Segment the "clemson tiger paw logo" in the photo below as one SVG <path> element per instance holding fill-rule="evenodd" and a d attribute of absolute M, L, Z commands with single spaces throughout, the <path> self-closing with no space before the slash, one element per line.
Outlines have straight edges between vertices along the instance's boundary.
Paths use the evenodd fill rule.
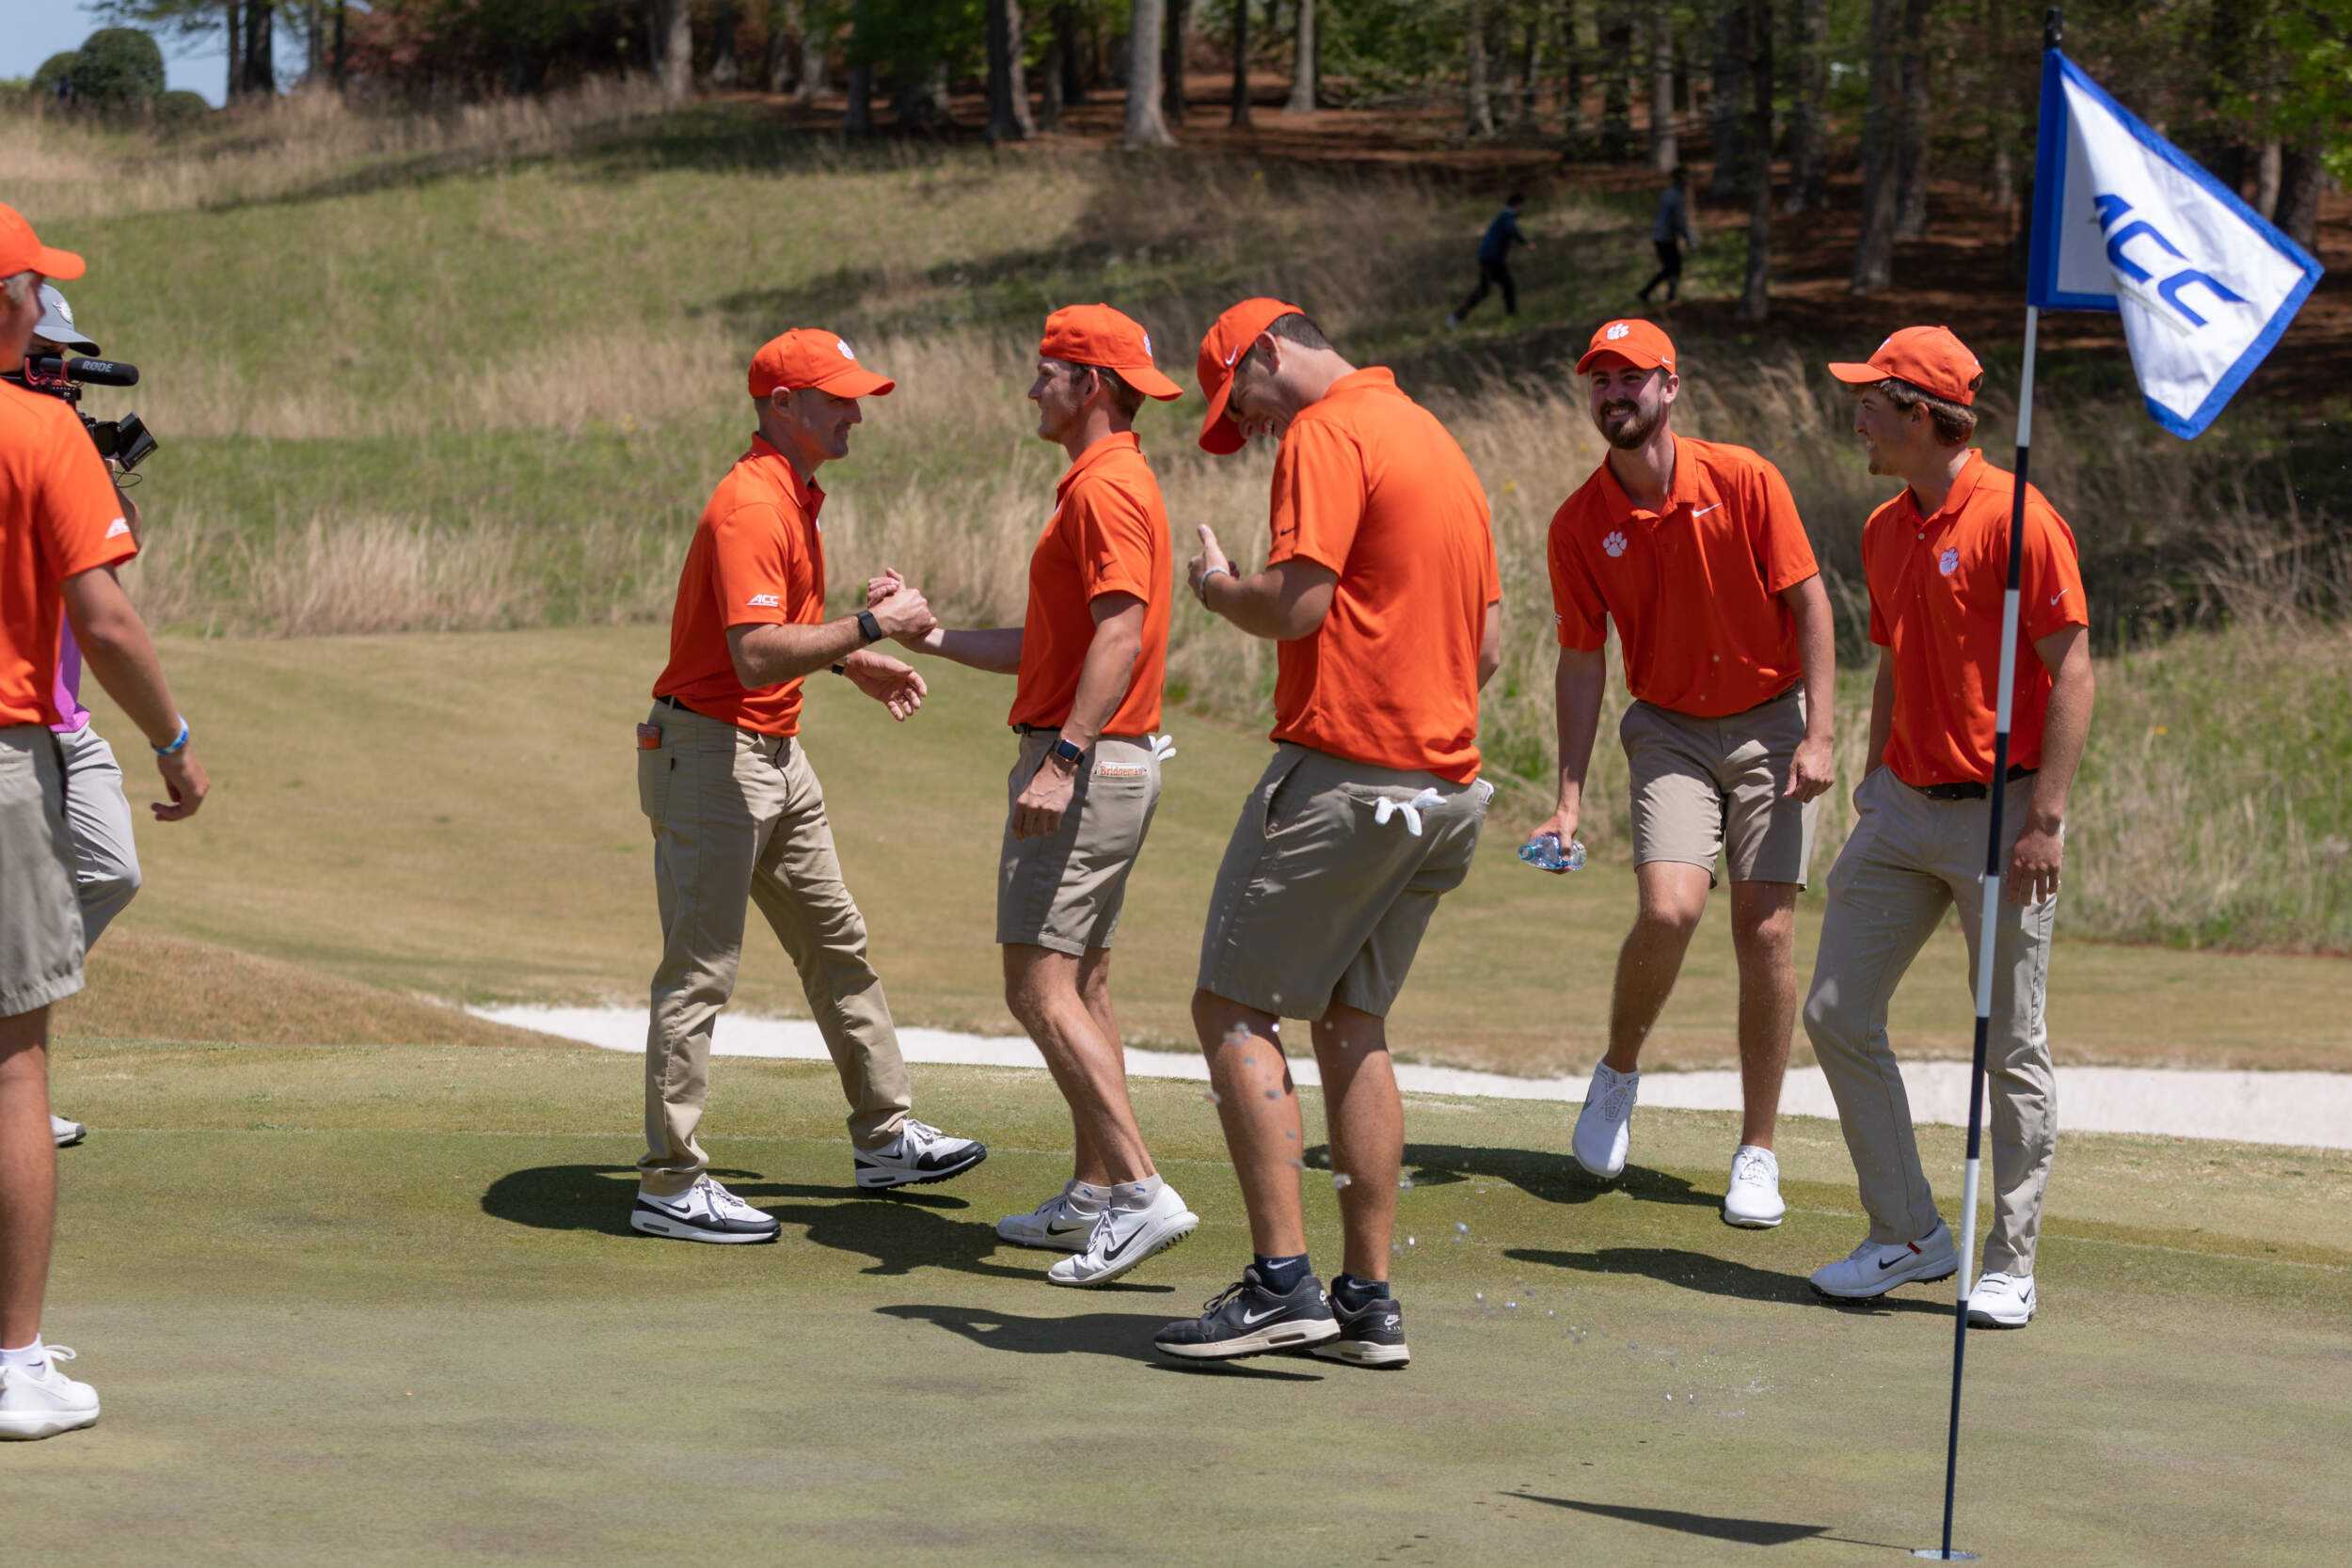
<path fill-rule="evenodd" d="M 837 338 L 835 346 L 842 356 L 846 359 L 854 361 L 855 357 L 853 351 L 845 340 Z"/>
<path fill-rule="evenodd" d="M 1604 336 L 1606 341 L 1618 341 L 1629 335 L 1630 324 L 1622 321 L 1611 325 L 1606 330 Z"/>
<path fill-rule="evenodd" d="M 1957 547 L 1947 547 L 1942 551 L 1938 561 L 1938 569 L 1942 575 L 1950 576 L 1957 572 L 1960 562 L 1960 555 Z"/>
<path fill-rule="evenodd" d="M 1612 558 L 1617 558 L 1624 554 L 1628 546 L 1628 539 L 1622 531 L 1612 531 L 1603 538 L 1602 545 L 1605 552 Z"/>

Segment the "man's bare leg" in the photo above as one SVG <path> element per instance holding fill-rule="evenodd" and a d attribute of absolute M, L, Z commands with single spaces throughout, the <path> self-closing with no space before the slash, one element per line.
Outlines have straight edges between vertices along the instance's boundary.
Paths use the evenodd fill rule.
<path fill-rule="evenodd" d="M 1289 1258 L 1306 1254 L 1300 1183 L 1300 1117 L 1295 1093 L 1275 1029 L 1276 1017 L 1204 990 L 1195 990 L 1193 1013 L 1197 1033 L 1209 1068 L 1220 1119 L 1248 1216 L 1254 1252 L 1265 1258 Z"/>
<path fill-rule="evenodd" d="M 1639 904 L 1636 920 L 1621 947 L 1613 991 L 1609 1047 L 1603 1061 L 1614 1071 L 1629 1074 L 1637 1069 L 1639 1053 L 1671 993 L 1692 934 L 1704 911 L 1710 880 L 1708 869 L 1683 862 L 1649 862 L 1637 867 Z"/>
<path fill-rule="evenodd" d="M 1737 881 L 1732 884 L 1733 940 L 1739 973 L 1739 1044 L 1743 1099 L 1741 1144 L 1771 1149 L 1796 1018 L 1797 992 L 1793 963 L 1793 931 L 1798 885 L 1784 882 Z"/>
<path fill-rule="evenodd" d="M 1336 1003 L 1312 1028 L 1312 1042 L 1323 1083 L 1332 1172 L 1350 1178 L 1337 1193 L 1345 1234 L 1344 1273 L 1366 1283 L 1388 1280 L 1404 1142 L 1402 1104 L 1381 1018 Z"/>
<path fill-rule="evenodd" d="M 0 1347 L 24 1347 L 38 1338 L 54 1235 L 56 1196 L 56 1148 L 49 1123 L 46 1036 L 49 1009 L 45 1006 L 0 1020 Z"/>
<path fill-rule="evenodd" d="M 1105 1040 L 1079 989 L 1080 958 L 1030 944 L 1011 943 L 1003 947 L 1007 1003 L 1037 1044 L 1071 1109 L 1076 1140 L 1076 1179 L 1097 1185 L 1132 1182 L 1155 1174 L 1129 1101 L 1122 1055 L 1115 1037 Z"/>

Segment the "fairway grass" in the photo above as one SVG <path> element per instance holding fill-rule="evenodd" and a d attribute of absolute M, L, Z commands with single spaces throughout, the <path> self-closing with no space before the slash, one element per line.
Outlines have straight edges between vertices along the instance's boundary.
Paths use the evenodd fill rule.
<path fill-rule="evenodd" d="M 200 817 L 139 832 L 147 885 L 118 929 L 197 942 L 400 993 L 465 1002 L 644 1002 L 658 946 L 647 829 L 637 809 L 631 734 L 667 644 L 658 627 L 261 641 L 170 640 L 165 656 L 216 789 Z M 904 727 L 834 678 L 812 679 L 804 725 L 850 886 L 868 917 L 874 958 L 900 1022 L 997 1035 L 1017 1032 L 1003 1006 L 993 909 L 1011 682 L 926 660 L 932 700 Z M 1438 912 L 1391 1025 L 1400 1057 L 1531 1075 L 1581 1074 L 1600 1053 L 1616 949 L 1633 910 L 1632 878 L 1597 836 L 1594 868 L 1561 879 L 1528 871 L 1511 851 L 1543 809 L 1523 791 L 1505 790 L 1491 808 L 1477 869 Z M 2063 906 L 2050 987 L 2054 1050 L 2063 1064 L 2352 1069 L 2352 961 L 2099 944 L 2069 936 Z M 1235 815 L 1268 753 L 1263 733 L 1177 713 L 1168 719 L 1178 750 L 1115 945 L 1114 993 L 1130 1044 L 1188 1046 L 1195 958 L 1210 882 Z M 311 1037 L 285 1032 L 267 986 L 202 1031 L 174 1018 L 176 981 L 168 968 L 111 979 L 112 936 L 99 951 L 93 998 L 60 1009 L 60 1033 L 273 1040 Z M 1736 976 L 1718 897 L 1645 1057 L 1646 1068 L 1733 1066 Z M 1973 1025 L 1962 941 L 1947 922 L 1896 996 L 1891 1026 L 1899 1052 L 1921 1057 L 1963 1055 Z M 745 1011 L 806 1016 L 791 965 L 755 921 L 737 1000 Z M 1820 908 L 1818 891 L 1799 906 L 1799 974 L 1809 974 Z M 130 763 L 134 803 L 153 798 L 151 770 Z M 97 700 L 102 733 L 127 735 L 120 716 Z M 378 1031 L 329 1038 L 439 1038 Z"/>
<path fill-rule="evenodd" d="M 990 1226 L 1063 1179 L 1067 1125 L 1042 1072 L 918 1069 L 917 1110 L 992 1143 L 992 1159 L 965 1180 L 880 1199 L 851 1190 L 836 1088 L 826 1067 L 723 1061 L 706 1135 L 722 1178 L 785 1222 L 780 1245 L 721 1249 L 656 1242 L 628 1232 L 639 1066 L 587 1049 L 82 1044 L 60 1053 L 57 1088 L 96 1129 L 62 1159 L 64 1209 L 47 1333 L 80 1349 L 107 1412 L 95 1431 L 0 1451 L 12 1554 L 79 1564 L 608 1564 L 686 1551 L 706 1562 L 847 1562 L 942 1554 L 970 1562 L 1231 1561 L 1254 1539 L 1316 1562 L 1712 1561 L 1770 1547 L 1774 1561 L 1872 1564 L 1933 1540 L 1940 1502 L 1950 1287 L 1912 1286 L 1875 1307 L 1836 1309 L 1811 1298 L 1803 1275 L 1859 1237 L 1849 1164 L 1832 1126 L 1784 1127 L 1788 1223 L 1772 1233 L 1729 1230 L 1714 1210 L 1735 1128 L 1728 1117 L 1641 1112 L 1629 1179 L 1605 1192 L 1570 1170 L 1564 1106 L 1414 1100 L 1395 1276 L 1416 1358 L 1402 1374 L 1275 1358 L 1202 1370 L 1161 1364 L 1149 1336 L 1230 1281 L 1248 1244 L 1213 1112 L 1191 1085 L 1137 1084 L 1138 1110 L 1163 1169 L 1205 1219 L 1193 1242 L 1092 1295 L 1043 1286 L 1044 1257 L 998 1245 Z M 2352 1165 L 2342 1154 L 2081 1136 L 2061 1148 L 2040 1271 L 2044 1314 L 2024 1334 L 1972 1334 L 1958 1541 L 1997 1564 L 2342 1561 L 2352 1469 L 2352 1255 L 2342 1224 Z M 1307 1151 L 1310 1237 L 1334 1268 L 1337 1209 L 1319 1147 Z M 1958 1134 L 1927 1129 L 1927 1155 L 1951 1213 Z"/>

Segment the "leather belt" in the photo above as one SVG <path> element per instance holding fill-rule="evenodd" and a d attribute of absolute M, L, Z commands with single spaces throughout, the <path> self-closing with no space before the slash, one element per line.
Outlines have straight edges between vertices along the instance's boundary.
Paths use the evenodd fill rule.
<path fill-rule="evenodd" d="M 1912 789 L 1933 800 L 1949 802 L 1984 800 L 1989 798 L 1989 786 L 1981 782 L 1964 781 L 1926 785 L 1907 784 Z M 2032 776 L 2038 769 L 2012 766 L 2005 775 L 2010 784 Z"/>

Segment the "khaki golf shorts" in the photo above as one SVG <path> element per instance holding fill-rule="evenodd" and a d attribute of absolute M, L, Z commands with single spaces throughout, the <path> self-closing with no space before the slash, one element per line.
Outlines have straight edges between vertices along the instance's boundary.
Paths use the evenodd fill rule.
<path fill-rule="evenodd" d="M 1000 852 L 996 941 L 1001 944 L 1029 944 L 1073 956 L 1112 945 L 1131 871 L 1138 857 L 1160 795 L 1160 765 L 1148 737 L 1101 736 L 1080 766 L 1070 804 L 1056 833 L 1024 840 L 1013 836 L 1012 807 L 1041 765 L 1059 732 L 1040 730 L 1025 736 L 1007 783 L 1008 817 Z"/>
<path fill-rule="evenodd" d="M 84 931 L 74 883 L 72 842 L 65 807 L 64 773 L 57 740 L 44 725 L 16 725 L 0 728 L 0 1018 L 30 1012 L 77 992 L 83 988 Z"/>
<path fill-rule="evenodd" d="M 1196 984 L 1205 991 L 1279 1017 L 1319 1019 L 1335 1004 L 1384 1017 L 1400 992 L 1439 898 L 1461 883 L 1469 872 L 1492 787 L 1480 780 L 1461 784 L 1429 773 L 1385 769 L 1284 742 L 1245 803 L 1216 879 Z M 1437 802 L 1401 810 L 1428 791 Z M 1382 821 L 1381 802 L 1394 802 Z"/>
<path fill-rule="evenodd" d="M 1806 884 L 1816 814 L 1814 801 L 1800 804 L 1784 797 L 1796 749 L 1804 736 L 1805 711 L 1802 689 L 1794 686 L 1778 697 L 1740 713 L 1716 719 L 1697 718 L 1636 700 L 1621 720 L 1620 738 L 1629 757 L 1635 863 L 1673 861 L 1705 867 L 1713 884 L 1719 854 L 1727 859 L 1731 880 Z"/>

